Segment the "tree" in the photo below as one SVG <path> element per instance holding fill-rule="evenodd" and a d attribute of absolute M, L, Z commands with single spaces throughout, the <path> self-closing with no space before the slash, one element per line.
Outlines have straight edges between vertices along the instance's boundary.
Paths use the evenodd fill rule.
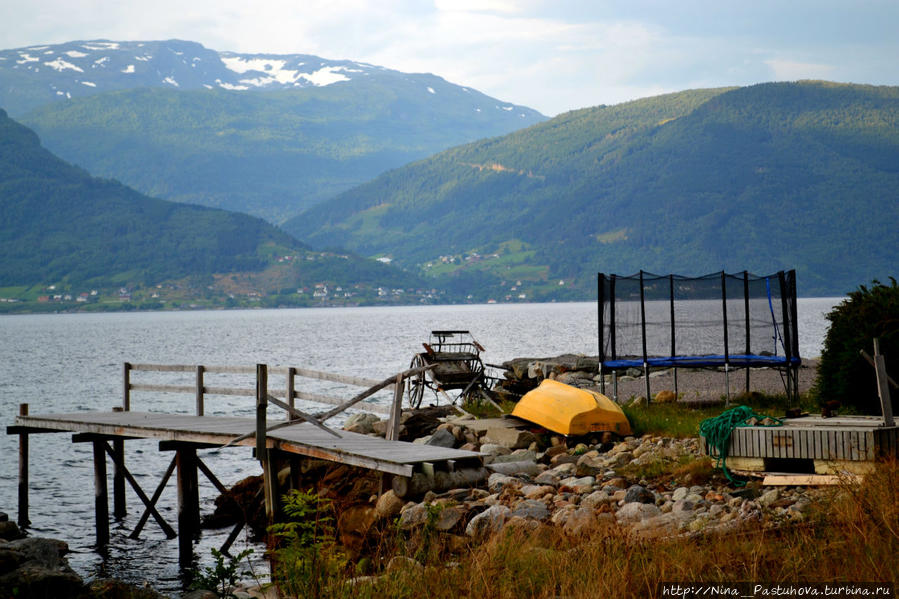
<path fill-rule="evenodd" d="M 885 285 L 876 280 L 868 287 L 862 285 L 826 316 L 831 324 L 826 336 L 815 387 L 820 402 L 835 400 L 846 406 L 853 406 L 863 413 L 879 414 L 881 411 L 874 368 L 859 354 L 863 350 L 869 354 L 873 353 L 873 339 L 878 338 L 880 342 L 880 351 L 885 357 L 888 372 L 899 375 L 899 287 L 895 278 L 890 277 L 891 285 Z"/>

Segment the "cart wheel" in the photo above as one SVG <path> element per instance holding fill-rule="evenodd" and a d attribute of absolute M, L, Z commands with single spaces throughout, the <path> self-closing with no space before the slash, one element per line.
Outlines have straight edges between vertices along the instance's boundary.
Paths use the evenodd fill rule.
<path fill-rule="evenodd" d="M 426 384 L 425 377 L 425 372 L 421 372 L 407 379 L 407 393 L 410 407 L 417 410 L 421 404 Z M 410 368 L 417 368 L 425 366 L 425 360 L 420 354 L 416 354 L 413 358 L 410 364 Z"/>

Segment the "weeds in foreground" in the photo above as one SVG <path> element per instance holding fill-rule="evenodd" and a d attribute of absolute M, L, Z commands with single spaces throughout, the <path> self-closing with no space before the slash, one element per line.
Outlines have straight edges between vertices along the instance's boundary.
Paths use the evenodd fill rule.
<path fill-rule="evenodd" d="M 284 594 L 295 597 L 314 598 L 335 596 L 335 589 L 341 587 L 346 577 L 347 560 L 345 554 L 337 545 L 331 501 L 311 491 L 292 490 L 283 497 L 283 510 L 287 521 L 269 526 L 269 532 L 274 538 L 277 546 L 270 553 L 274 566 L 272 580 Z"/>
<path fill-rule="evenodd" d="M 703 583 L 724 583 L 738 581 L 793 584 L 817 582 L 899 582 L 899 562 L 894 558 L 899 550 L 899 465 L 894 462 L 881 464 L 860 484 L 848 481 L 828 494 L 821 494 L 811 514 L 801 523 L 773 525 L 772 521 L 746 524 L 737 531 L 693 537 L 640 537 L 609 524 L 582 538 L 565 537 L 557 528 L 545 526 L 535 530 L 507 525 L 503 532 L 448 559 L 443 551 L 418 552 L 419 561 L 401 561 L 387 572 L 382 559 L 380 574 L 366 580 L 352 580 L 346 570 L 323 580 L 319 595 L 299 593 L 295 596 L 373 597 L 496 598 L 549 597 L 593 598 L 597 597 L 660 598 L 659 581 L 687 581 Z M 681 473 L 694 473 L 687 464 L 674 467 Z M 319 549 L 326 553 L 337 548 L 323 545 Z M 287 571 L 278 575 L 283 580 L 292 576 Z M 422 546 L 412 543 L 407 548 Z"/>
<path fill-rule="evenodd" d="M 241 552 L 236 556 L 228 556 L 212 547 L 211 552 L 216 561 L 215 565 L 193 573 L 190 588 L 196 590 L 208 590 L 213 592 L 222 599 L 229 599 L 236 596 L 232 592 L 238 580 L 238 570 L 241 562 L 246 559 L 253 553 L 253 549 L 247 549 Z"/>

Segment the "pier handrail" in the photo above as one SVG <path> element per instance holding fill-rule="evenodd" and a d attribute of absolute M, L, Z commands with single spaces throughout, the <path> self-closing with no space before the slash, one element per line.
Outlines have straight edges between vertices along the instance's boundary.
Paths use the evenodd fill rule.
<path fill-rule="evenodd" d="M 131 391 L 185 393 L 194 393 L 196 402 L 196 415 L 203 416 L 205 409 L 205 397 L 209 395 L 254 397 L 257 393 L 252 387 L 240 388 L 213 386 L 207 386 L 205 379 L 206 374 L 239 374 L 256 375 L 256 366 L 203 365 L 130 363 L 126 362 L 123 366 L 123 410 L 131 411 Z M 294 401 L 298 399 L 337 406 L 343 403 L 342 399 L 296 389 L 296 377 L 319 380 L 360 387 L 369 387 L 379 384 L 378 380 L 327 372 L 304 368 L 286 367 L 266 367 L 269 374 L 286 376 L 287 387 L 283 396 L 284 400 L 291 408 L 295 408 Z M 150 384 L 131 382 L 131 372 L 139 372 L 196 373 L 196 381 L 194 385 Z M 367 405 L 365 409 L 386 415 L 390 412 L 389 408 L 379 405 Z M 386 389 L 393 387 L 392 382 Z"/>
<path fill-rule="evenodd" d="M 195 395 L 197 417 L 205 415 L 205 395 L 243 396 L 256 398 L 256 430 L 231 441 L 229 445 L 257 435 L 257 450 L 264 453 L 265 433 L 303 421 L 308 422 L 336 436 L 341 435 L 324 425 L 325 421 L 360 403 L 379 391 L 392 388 L 394 392 L 392 404 L 387 407 L 367 403 L 366 410 L 388 414 L 388 425 L 385 437 L 389 440 L 396 440 L 399 435 L 400 419 L 406 380 L 434 367 L 434 364 L 406 370 L 381 381 L 296 367 L 271 367 L 261 363 L 251 367 L 239 366 L 222 366 L 127 363 L 123 363 L 123 411 L 131 411 L 131 391 L 190 393 Z M 296 377 L 315 379 L 368 388 L 347 400 L 296 390 Z M 146 384 L 131 382 L 131 373 L 140 371 L 147 372 L 194 372 L 196 379 L 195 385 Z M 212 387 L 205 384 L 205 374 L 254 374 L 256 379 L 254 388 Z M 296 399 L 334 405 L 331 410 L 314 414 L 308 414 L 297 409 L 294 404 Z M 286 376 L 286 389 L 283 399 L 269 391 L 268 378 L 269 373 Z M 271 425 L 266 424 L 266 412 L 269 403 L 285 411 L 288 420 Z"/>

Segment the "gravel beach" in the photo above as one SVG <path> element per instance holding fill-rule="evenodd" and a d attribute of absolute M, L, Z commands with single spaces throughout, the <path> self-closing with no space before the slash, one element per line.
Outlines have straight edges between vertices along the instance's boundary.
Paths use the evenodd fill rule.
<path fill-rule="evenodd" d="M 746 369 L 732 370 L 727 378 L 723 369 L 677 369 L 677 388 L 680 401 L 688 402 L 695 401 L 708 402 L 722 399 L 726 395 L 727 387 L 726 380 L 729 380 L 730 394 L 732 399 L 746 391 Z M 785 394 L 785 374 L 781 371 L 769 368 L 750 368 L 749 372 L 750 378 L 749 391 L 770 394 Z M 645 395 L 645 380 L 641 377 L 620 376 L 618 384 L 618 400 L 624 401 Z M 664 371 L 650 372 L 650 392 L 654 396 L 661 390 L 674 390 L 674 369 L 669 369 Z M 808 391 L 814 383 L 817 373 L 818 360 L 805 360 L 799 370 L 799 393 Z M 611 386 L 606 386 L 606 395 L 611 397 L 613 393 Z"/>

